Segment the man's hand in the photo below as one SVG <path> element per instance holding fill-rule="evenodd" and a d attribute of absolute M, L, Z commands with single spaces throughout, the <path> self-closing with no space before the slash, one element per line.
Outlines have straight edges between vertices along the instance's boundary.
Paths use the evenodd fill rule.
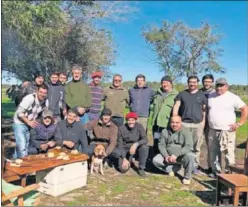
<path fill-rule="evenodd" d="M 125 171 L 126 170 L 128 169 L 130 165 L 129 161 L 125 158 L 123 160 L 122 167 Z"/>
<path fill-rule="evenodd" d="M 175 163 L 177 158 L 175 155 L 171 155 L 168 160 L 170 161 L 168 162 Z"/>
<path fill-rule="evenodd" d="M 78 122 L 80 122 L 80 117 L 78 115 L 76 118 L 77 123 Z"/>
<path fill-rule="evenodd" d="M 55 146 L 57 144 L 53 141 L 51 141 L 46 144 L 51 148 Z"/>
<path fill-rule="evenodd" d="M 71 141 L 63 141 L 63 145 L 67 146 L 69 148 L 73 148 L 75 145 L 76 144 Z"/>
<path fill-rule="evenodd" d="M 42 151 L 46 151 L 48 147 L 48 144 L 41 144 L 40 147 Z"/>
<path fill-rule="evenodd" d="M 77 109 L 80 115 L 83 115 L 85 112 L 85 108 L 81 107 L 78 107 Z"/>
<path fill-rule="evenodd" d="M 66 116 L 67 114 L 67 110 L 68 109 L 64 108 L 62 114 L 63 112 L 63 116 Z"/>
<path fill-rule="evenodd" d="M 236 123 L 234 124 L 229 125 L 230 129 L 230 131 L 236 131 L 238 127 L 239 129 L 240 125 Z"/>
<path fill-rule="evenodd" d="M 136 151 L 138 145 L 139 144 L 135 143 L 131 146 L 129 153 L 131 154 L 129 155 L 134 155 Z"/>
<path fill-rule="evenodd" d="M 169 161 L 170 156 L 167 156 L 164 158 L 166 163 L 170 162 Z"/>
<path fill-rule="evenodd" d="M 26 87 L 31 83 L 29 81 L 25 81 L 22 85 L 22 87 Z"/>
<path fill-rule="evenodd" d="M 38 122 L 34 120 L 35 121 L 28 121 L 27 125 L 31 127 L 32 128 L 36 128 L 38 126 Z"/>

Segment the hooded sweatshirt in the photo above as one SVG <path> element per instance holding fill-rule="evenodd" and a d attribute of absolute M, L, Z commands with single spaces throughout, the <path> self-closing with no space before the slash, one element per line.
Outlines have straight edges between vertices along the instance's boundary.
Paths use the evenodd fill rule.
<path fill-rule="evenodd" d="M 133 88 L 129 89 L 130 105 L 130 109 L 132 112 L 136 112 L 138 115 L 138 117 L 146 117 L 146 119 L 149 115 L 149 111 L 150 105 L 152 103 L 153 99 L 155 93 L 154 92 L 150 87 L 146 86 L 139 88 L 136 84 Z"/>
<path fill-rule="evenodd" d="M 48 95 L 49 107 L 48 109 L 52 111 L 55 117 L 56 116 L 60 116 L 61 112 L 61 108 L 62 109 L 66 108 L 66 104 L 64 99 L 65 95 L 64 87 L 60 84 L 59 83 L 55 84 L 50 83 L 48 86 L 49 90 L 48 91 Z"/>
<path fill-rule="evenodd" d="M 56 124 L 52 124 L 48 126 L 47 126 L 42 123 L 39 123 L 37 127 L 33 129 L 31 129 L 30 134 L 30 146 L 32 146 L 38 149 L 40 149 L 40 145 L 48 143 L 50 141 L 55 141 L 56 145 L 61 145 L 62 143 L 62 139 L 60 131 Z"/>

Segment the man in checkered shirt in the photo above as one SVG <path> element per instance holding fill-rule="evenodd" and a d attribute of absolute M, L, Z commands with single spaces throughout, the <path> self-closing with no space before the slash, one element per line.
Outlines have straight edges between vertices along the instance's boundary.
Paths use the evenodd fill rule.
<path fill-rule="evenodd" d="M 45 107 L 48 107 L 47 94 L 48 88 L 46 85 L 42 85 L 40 86 L 39 86 L 36 92 L 28 95 L 23 98 L 16 111 L 14 115 L 14 125 L 13 123 L 14 132 L 16 143 L 16 149 L 14 157 L 17 158 L 21 158 L 27 156 L 28 152 L 28 147 L 30 136 L 30 128 L 34 128 L 38 125 L 36 119 L 40 116 L 42 112 Z"/>

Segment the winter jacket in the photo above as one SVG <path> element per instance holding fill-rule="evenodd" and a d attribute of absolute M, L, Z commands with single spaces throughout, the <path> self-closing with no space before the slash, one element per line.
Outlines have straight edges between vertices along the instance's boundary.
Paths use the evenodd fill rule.
<path fill-rule="evenodd" d="M 80 81 L 76 81 L 72 80 L 72 81 L 66 84 L 65 89 L 65 101 L 69 108 L 82 107 L 87 109 L 88 108 L 91 106 L 92 98 L 90 89 L 88 85 L 81 80 Z"/>
<path fill-rule="evenodd" d="M 112 86 L 107 86 L 109 87 L 105 87 L 103 91 L 103 99 L 105 102 L 105 107 L 111 109 L 112 113 L 112 116 L 123 117 L 124 117 L 124 111 L 127 104 L 129 104 L 129 95 L 127 89 L 121 87 L 117 89 L 116 88 Z"/>
<path fill-rule="evenodd" d="M 165 128 L 168 126 L 170 119 L 172 111 L 174 104 L 174 100 L 178 93 L 175 89 L 174 89 L 166 95 L 168 96 L 163 97 L 163 93 L 161 89 L 158 89 L 155 95 L 154 101 L 153 103 L 154 107 L 153 108 L 152 125 L 154 125 Z"/>
<path fill-rule="evenodd" d="M 154 91 L 149 87 L 145 86 L 143 88 L 139 88 L 136 84 L 133 88 L 129 89 L 130 105 L 130 111 L 135 112 L 138 114 L 138 117 L 149 117 L 149 112 L 150 104 L 152 103 L 154 95 Z"/>
<path fill-rule="evenodd" d="M 58 126 L 61 133 L 62 138 L 62 142 L 65 141 L 71 141 L 75 144 L 73 148 L 77 150 L 80 144 L 82 146 L 82 150 L 86 155 L 88 152 L 88 142 L 85 129 L 84 129 L 82 124 L 80 123 L 82 122 L 75 122 L 71 124 L 68 123 L 67 120 L 63 120 L 58 123 Z"/>
<path fill-rule="evenodd" d="M 192 134 L 188 129 L 183 127 L 182 129 L 176 132 L 173 132 L 170 128 L 169 130 L 165 129 L 162 132 L 161 137 L 159 140 L 158 148 L 163 157 L 174 155 L 178 157 L 179 156 L 185 155 L 186 153 L 194 151 L 193 150 L 193 139 Z"/>
<path fill-rule="evenodd" d="M 103 89 L 99 86 L 95 86 L 95 85 L 92 81 L 89 85 L 91 92 L 92 97 L 92 101 L 89 112 L 95 114 L 99 114 L 101 110 L 101 102 L 103 98 Z"/>
<path fill-rule="evenodd" d="M 139 147 L 141 145 L 146 145 L 148 142 L 147 136 L 145 131 L 142 125 L 137 122 L 132 130 L 127 124 L 127 123 L 119 127 L 118 134 L 117 143 L 117 147 L 121 149 L 122 153 L 122 157 L 126 157 L 126 150 L 123 149 L 125 148 L 129 148 L 133 145 L 131 144 L 137 143 Z"/>
<path fill-rule="evenodd" d="M 90 133 L 91 142 L 95 143 L 99 143 L 103 144 L 107 147 L 106 149 L 106 153 L 107 155 L 111 154 L 111 153 L 116 146 L 117 142 L 118 127 L 112 122 L 110 122 L 105 125 L 104 126 L 102 122 L 100 118 L 99 120 L 95 120 L 91 122 L 88 123 L 85 127 Z"/>
<path fill-rule="evenodd" d="M 56 145 L 61 145 L 62 143 L 62 139 L 61 135 L 60 130 L 57 126 L 58 125 L 53 124 L 47 127 L 43 123 L 39 123 L 39 125 L 35 128 L 31 129 L 30 134 L 30 146 L 32 146 L 38 149 L 40 149 L 40 145 L 48 143 L 50 141 L 55 141 Z"/>
<path fill-rule="evenodd" d="M 65 95 L 64 87 L 62 85 L 58 84 L 49 84 L 48 87 L 49 88 L 48 91 L 49 111 L 50 110 L 52 111 L 54 116 L 60 116 L 61 112 L 61 109 L 65 109 L 66 108 L 66 104 L 64 99 Z"/>

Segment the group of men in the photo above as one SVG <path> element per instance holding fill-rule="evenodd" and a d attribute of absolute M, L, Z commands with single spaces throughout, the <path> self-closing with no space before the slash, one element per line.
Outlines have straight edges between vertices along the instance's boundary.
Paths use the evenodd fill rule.
<path fill-rule="evenodd" d="M 198 89 L 199 80 L 197 76 L 190 76 L 187 81 L 188 85 L 186 90 L 178 92 L 173 85 L 173 81 L 168 75 L 161 78 L 161 87 L 156 91 L 146 85 L 146 77 L 140 73 L 135 79 L 136 85 L 128 90 L 122 86 L 122 75 L 114 74 L 112 84 L 102 89 L 100 84 L 103 74 L 98 71 L 91 74 L 92 82 L 87 84 L 82 81 L 82 68 L 76 64 L 72 69 L 72 81 L 68 82 L 60 80 L 60 75 L 56 73 L 51 73 L 50 83 L 45 84 L 43 76 L 35 76 L 34 83 L 24 82 L 23 90 L 29 91 L 21 101 L 14 116 L 14 131 L 17 145 L 15 156 L 20 158 L 30 154 L 46 152 L 50 148 L 59 145 L 72 149 L 76 149 L 91 156 L 97 143 L 103 144 L 106 148 L 106 160 L 110 163 L 115 160 L 120 171 L 124 173 L 131 167 L 135 158 L 139 160 L 138 175 L 145 176 L 145 169 L 149 151 L 147 135 L 148 118 L 151 114 L 152 129 L 154 141 L 153 150 L 155 155 L 153 159 L 154 166 L 172 176 L 183 166 L 184 170 L 183 184 L 189 184 L 193 173 L 199 173 L 201 146 L 205 136 L 208 148 L 208 161 L 210 177 L 214 177 L 223 167 L 221 161 L 221 155 L 223 151 L 226 159 L 225 169 L 228 170 L 228 165 L 235 163 L 235 132 L 237 128 L 244 124 L 247 119 L 247 106 L 238 96 L 228 91 L 228 84 L 225 78 L 216 79 L 214 90 L 214 76 L 206 74 L 202 79 L 203 89 Z M 235 110 L 241 110 L 241 118 L 237 124 Z M 130 111 L 124 118 L 124 113 L 126 106 L 130 107 Z M 102 111 L 102 101 L 105 103 Z M 36 120 L 41 116 L 41 120 Z"/>

